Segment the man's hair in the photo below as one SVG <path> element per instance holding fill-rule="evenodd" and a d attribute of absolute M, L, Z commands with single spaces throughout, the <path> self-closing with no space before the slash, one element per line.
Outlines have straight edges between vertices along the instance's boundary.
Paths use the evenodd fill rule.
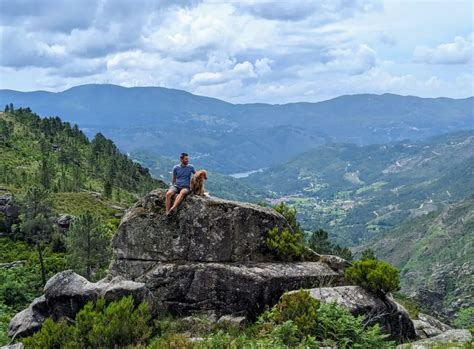
<path fill-rule="evenodd" d="M 181 159 L 187 156 L 188 156 L 188 154 L 183 152 L 184 153 L 181 153 L 180 157 Z"/>

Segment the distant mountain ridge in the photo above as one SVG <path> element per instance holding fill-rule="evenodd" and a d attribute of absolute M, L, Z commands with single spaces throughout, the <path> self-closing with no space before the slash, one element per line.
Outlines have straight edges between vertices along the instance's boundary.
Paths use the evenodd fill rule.
<path fill-rule="evenodd" d="M 126 88 L 114 85 L 82 85 L 57 93 L 41 91 L 27 92 L 0 90 L 0 103 L 31 108 L 41 115 L 56 115 L 89 130 L 90 135 L 100 132 L 113 139 L 121 149 L 128 151 L 145 150 L 152 153 L 173 157 L 183 149 L 199 160 L 196 164 L 224 173 L 241 172 L 275 165 L 289 159 L 298 154 L 328 142 L 348 142 L 358 144 L 384 143 L 406 139 L 414 140 L 449 132 L 474 128 L 474 97 L 462 99 L 438 98 L 424 98 L 387 94 L 379 95 L 367 94 L 342 96 L 318 103 L 294 103 L 279 105 L 259 104 L 232 104 L 214 98 L 197 96 L 185 91 L 154 87 L 142 87 Z"/>

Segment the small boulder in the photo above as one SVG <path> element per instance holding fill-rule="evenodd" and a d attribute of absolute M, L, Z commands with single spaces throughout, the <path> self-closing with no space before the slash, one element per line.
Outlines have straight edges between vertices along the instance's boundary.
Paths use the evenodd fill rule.
<path fill-rule="evenodd" d="M 219 324 L 223 324 L 228 326 L 241 327 L 245 326 L 247 322 L 246 316 L 223 315 L 225 316 L 220 317 L 218 321 Z"/>
<path fill-rule="evenodd" d="M 365 316 L 369 324 L 373 324 L 378 323 L 385 332 L 390 334 L 391 339 L 401 343 L 411 340 L 416 339 L 417 337 L 413 323 L 405 309 L 388 296 L 384 299 L 377 296 L 358 286 L 342 286 L 338 287 L 323 287 L 310 289 L 310 293 L 313 298 L 325 303 L 330 303 L 334 302 L 346 308 L 355 316 L 361 315 Z"/>
<path fill-rule="evenodd" d="M 70 226 L 72 222 L 76 217 L 72 215 L 68 214 L 63 214 L 57 219 L 56 223 L 61 231 L 64 232 L 68 231 Z"/>
<path fill-rule="evenodd" d="M 414 320 L 413 321 L 417 334 L 419 338 L 424 339 L 436 336 L 442 334 L 442 333 L 452 329 L 451 327 L 445 324 L 433 317 L 427 314 L 419 313 L 418 315 L 418 319 Z"/>
<path fill-rule="evenodd" d="M 8 334 L 11 337 L 23 337 L 28 336 L 39 330 L 47 317 L 51 317 L 56 321 L 62 318 L 72 322 L 79 311 L 89 300 L 95 301 L 99 298 L 103 298 L 109 301 L 115 301 L 121 299 L 122 297 L 132 295 L 136 305 L 143 301 L 148 301 L 152 315 L 156 315 L 157 310 L 156 301 L 152 293 L 147 289 L 143 283 L 126 280 L 120 277 L 109 277 L 101 280 L 96 283 L 89 282 L 88 280 L 70 270 L 66 270 L 55 275 L 49 279 L 44 288 L 44 295 L 34 300 L 28 308 L 16 314 L 9 323 Z"/>
<path fill-rule="evenodd" d="M 410 349 L 408 348 L 417 349 L 429 349 L 434 347 L 438 347 L 437 344 L 449 344 L 449 346 L 441 346 L 448 348 L 467 348 L 466 344 L 472 341 L 472 336 L 469 330 L 461 329 L 456 330 L 452 329 L 445 332 L 439 335 L 430 338 L 424 339 L 414 342 L 397 346 L 397 349 Z"/>
<path fill-rule="evenodd" d="M 49 315 L 49 310 L 47 306 L 45 296 L 43 295 L 33 300 L 29 307 L 18 313 L 11 319 L 8 328 L 8 336 L 13 338 L 30 336 L 40 329 L 43 323 Z"/>
<path fill-rule="evenodd" d="M 21 342 L 13 344 L 0 347 L 0 349 L 24 349 L 24 345 Z"/>

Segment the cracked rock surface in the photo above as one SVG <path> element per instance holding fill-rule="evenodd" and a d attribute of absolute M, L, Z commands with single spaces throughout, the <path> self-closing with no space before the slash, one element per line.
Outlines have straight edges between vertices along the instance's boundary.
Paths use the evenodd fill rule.
<path fill-rule="evenodd" d="M 265 249 L 265 233 L 276 226 L 282 229 L 291 229 L 284 217 L 272 209 L 250 204 L 194 195 L 188 196 L 175 213 L 169 218 L 165 217 L 165 190 L 153 190 L 126 212 L 116 234 L 113 239 L 114 259 L 110 267 L 110 274 L 145 283 L 171 314 L 184 315 L 200 311 L 214 311 L 217 315 L 236 314 L 254 317 L 266 307 L 274 304 L 284 291 L 295 289 L 344 284 L 343 278 L 326 264 L 318 262 L 305 262 L 285 263 L 279 262 Z"/>

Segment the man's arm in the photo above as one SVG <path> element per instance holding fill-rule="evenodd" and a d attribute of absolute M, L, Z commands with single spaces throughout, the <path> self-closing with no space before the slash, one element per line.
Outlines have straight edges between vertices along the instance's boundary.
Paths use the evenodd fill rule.
<path fill-rule="evenodd" d="M 172 184 L 173 185 L 177 184 L 176 183 L 176 176 L 177 178 L 176 168 L 173 168 Z"/>

